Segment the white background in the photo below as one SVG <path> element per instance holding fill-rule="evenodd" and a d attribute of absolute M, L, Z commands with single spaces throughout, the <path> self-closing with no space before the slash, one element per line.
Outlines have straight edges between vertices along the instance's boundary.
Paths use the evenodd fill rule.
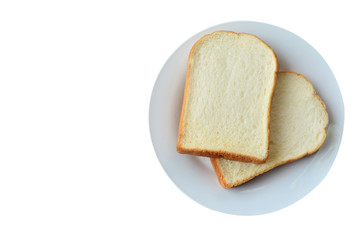
<path fill-rule="evenodd" d="M 239 238 L 252 239 L 327 239 L 359 239 L 358 218 L 360 213 L 359 176 L 359 91 L 360 41 L 358 8 L 355 1 L 209 1 L 184 0 L 175 1 L 1 1 L 0 6 L 0 239 L 235 239 Z M 250 217 L 234 216 L 212 211 L 198 204 L 181 192 L 168 178 L 157 159 L 151 143 L 148 120 L 151 91 L 161 67 L 180 44 L 203 29 L 225 22 L 238 20 L 260 21 L 278 26 L 297 34 L 313 46 L 326 60 L 338 81 L 345 104 L 345 129 L 338 157 L 328 175 L 316 189 L 292 206 L 270 214 Z"/>

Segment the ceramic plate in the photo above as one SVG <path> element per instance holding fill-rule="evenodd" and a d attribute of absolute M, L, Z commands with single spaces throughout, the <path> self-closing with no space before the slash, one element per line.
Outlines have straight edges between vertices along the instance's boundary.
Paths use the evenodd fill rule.
<path fill-rule="evenodd" d="M 195 35 L 185 42 L 172 54 L 163 67 L 159 74 L 153 89 L 150 106 L 149 119 L 151 137 L 156 154 L 166 173 L 178 188 L 195 201 L 208 208 L 221 212 L 238 215 L 255 215 L 268 213 L 281 209 L 294 203 L 310 192 L 325 178 L 335 159 L 340 145 L 344 122 L 344 107 L 342 97 L 336 80 L 331 70 L 325 61 L 315 49 L 305 41 L 296 35 L 286 30 L 272 25 L 256 22 L 239 21 L 221 24 L 207 29 Z M 328 135 L 323 145 L 318 152 L 312 155 L 274 169 L 240 186 L 230 189 L 224 189 L 219 183 L 208 158 L 199 157 L 176 153 L 176 146 L 187 65 L 189 52 L 194 43 L 201 37 L 216 30 L 227 30 L 237 32 L 244 32 L 254 34 L 266 42 L 276 53 L 279 61 L 280 71 L 291 71 L 303 74 L 312 82 L 316 91 L 326 104 L 329 117 Z"/>

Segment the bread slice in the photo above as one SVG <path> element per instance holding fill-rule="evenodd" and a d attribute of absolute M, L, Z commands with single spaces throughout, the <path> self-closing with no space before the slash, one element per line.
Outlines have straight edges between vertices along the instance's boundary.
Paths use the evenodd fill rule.
<path fill-rule="evenodd" d="M 230 160 L 212 158 L 211 161 L 220 183 L 224 188 L 230 188 L 241 184 L 269 170 L 286 163 L 294 161 L 308 154 L 311 154 L 317 151 L 323 143 L 326 137 L 326 128 L 328 124 L 328 116 L 325 105 L 315 91 L 310 81 L 300 74 L 289 72 L 279 72 L 277 78 L 277 84 L 272 103 L 270 129 L 271 130 L 270 143 L 270 154 L 268 160 L 263 164 L 244 163 Z"/>
<path fill-rule="evenodd" d="M 276 73 L 278 69 L 278 63 L 276 55 L 268 45 L 254 35 L 224 31 L 218 31 L 203 37 L 195 43 L 190 53 L 184 93 L 183 105 L 179 127 L 179 133 L 177 145 L 177 152 L 209 157 L 223 157 L 228 159 L 259 163 L 265 162 L 268 157 L 269 145 L 269 132 L 270 108 L 276 81 Z"/>

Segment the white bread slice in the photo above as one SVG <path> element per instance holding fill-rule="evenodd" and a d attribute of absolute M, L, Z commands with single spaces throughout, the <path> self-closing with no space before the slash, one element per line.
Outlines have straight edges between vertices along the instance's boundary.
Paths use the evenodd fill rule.
<path fill-rule="evenodd" d="M 270 129 L 271 133 L 270 140 L 270 154 L 268 160 L 263 164 L 241 163 L 243 162 L 212 158 L 211 161 L 220 183 L 224 188 L 230 188 L 241 184 L 269 170 L 286 163 L 294 161 L 306 155 L 316 152 L 322 145 L 326 137 L 326 128 L 328 124 L 328 116 L 325 105 L 321 99 L 316 93 L 310 81 L 303 76 L 299 74 L 288 72 L 279 72 L 277 78 L 277 83 L 272 103 Z"/>
<path fill-rule="evenodd" d="M 278 69 L 278 62 L 274 51 L 265 43 L 254 35 L 224 31 L 218 31 L 203 37 L 195 43 L 190 53 L 184 93 L 183 105 L 179 127 L 179 135 L 177 145 L 177 152 L 209 157 L 223 157 L 229 159 L 248 162 L 261 163 L 265 162 L 268 157 L 269 147 L 269 136 L 270 108 L 276 81 L 276 73 Z"/>

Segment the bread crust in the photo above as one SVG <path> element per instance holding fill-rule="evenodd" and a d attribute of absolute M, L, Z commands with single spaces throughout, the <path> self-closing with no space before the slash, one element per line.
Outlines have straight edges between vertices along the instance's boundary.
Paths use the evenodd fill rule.
<path fill-rule="evenodd" d="M 248 162 L 259 164 L 264 163 L 268 159 L 269 153 L 270 131 L 270 124 L 271 106 L 276 84 L 277 74 L 279 67 L 278 59 L 275 53 L 268 44 L 261 39 L 254 35 L 247 33 L 238 33 L 231 31 L 218 30 L 210 34 L 205 35 L 195 42 L 189 53 L 188 64 L 186 76 L 184 94 L 181 114 L 178 133 L 178 139 L 176 148 L 178 153 L 190 154 L 200 156 L 216 158 L 224 158 L 237 161 Z M 214 151 L 203 149 L 187 149 L 182 146 L 183 128 L 183 123 L 185 111 L 187 104 L 188 89 L 189 83 L 189 78 L 193 53 L 197 45 L 205 38 L 217 32 L 223 32 L 230 33 L 238 35 L 249 35 L 256 38 L 262 42 L 267 48 L 269 48 L 275 60 L 275 68 L 273 80 L 273 85 L 271 91 L 268 109 L 267 117 L 268 121 L 267 123 L 268 127 L 267 152 L 265 158 L 261 159 L 254 157 L 241 154 L 232 153 L 224 151 Z"/>
<path fill-rule="evenodd" d="M 180 153 L 193 155 L 198 156 L 208 157 L 219 158 L 223 158 L 231 160 L 239 161 L 243 162 L 260 164 L 266 162 L 266 160 L 262 160 L 249 156 L 236 154 L 230 152 L 222 151 L 213 151 L 209 150 L 195 149 L 177 148 L 177 151 Z"/>
<path fill-rule="evenodd" d="M 301 74 L 289 71 L 280 71 L 282 72 L 278 72 L 278 74 L 288 73 L 295 74 L 301 77 L 307 81 L 311 85 L 313 92 L 312 91 L 313 96 L 317 98 L 323 107 L 326 114 L 326 117 L 327 121 L 323 130 L 325 131 L 324 137 L 320 142 L 319 146 L 314 147 L 314 149 L 308 152 L 298 156 L 285 161 L 279 163 L 273 166 L 271 166 L 256 174 L 248 178 L 233 184 L 229 184 L 226 182 L 225 177 L 222 173 L 222 171 L 219 163 L 217 158 L 210 158 L 212 165 L 217 176 L 220 184 L 225 188 L 230 188 L 238 186 L 268 171 L 277 167 L 300 159 L 308 155 L 314 154 L 314 153 L 318 151 L 323 144 L 326 138 L 327 134 L 327 128 L 329 121 L 329 119 L 328 114 L 326 110 L 326 106 L 322 99 L 317 94 L 313 85 L 306 77 Z M 228 158 L 223 158 L 226 159 Z"/>
<path fill-rule="evenodd" d="M 218 163 L 218 159 L 216 158 L 210 158 L 211 162 L 217 177 L 221 186 L 223 186 L 225 188 L 229 188 L 233 187 L 231 185 L 226 183 L 224 175 L 223 175 L 221 170 L 220 169 L 220 165 Z"/>

